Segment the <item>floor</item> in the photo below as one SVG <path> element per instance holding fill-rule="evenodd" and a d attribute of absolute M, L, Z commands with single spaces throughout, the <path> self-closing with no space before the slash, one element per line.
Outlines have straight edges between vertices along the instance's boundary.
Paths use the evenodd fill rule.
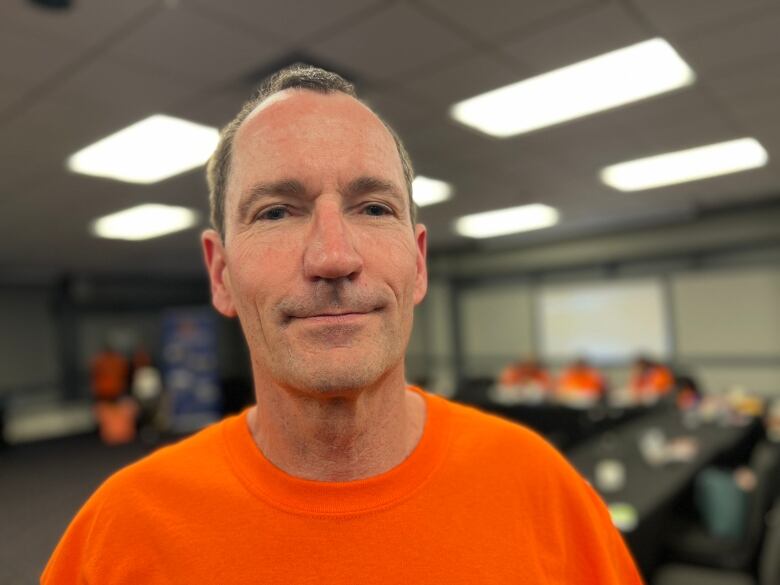
<path fill-rule="evenodd" d="M 139 443 L 110 447 L 103 445 L 95 433 L 10 446 L 0 449 L 0 585 L 29 585 L 36 584 L 49 556 L 72 517 L 97 486 L 111 473 L 148 453 L 152 448 Z"/>

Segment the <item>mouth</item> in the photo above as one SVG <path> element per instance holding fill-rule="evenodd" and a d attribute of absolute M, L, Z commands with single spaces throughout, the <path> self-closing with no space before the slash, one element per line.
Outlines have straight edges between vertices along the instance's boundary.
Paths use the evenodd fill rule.
<path fill-rule="evenodd" d="M 363 320 L 377 311 L 377 309 L 367 311 L 345 311 L 320 313 L 297 317 L 293 315 L 292 320 L 311 324 L 334 325 L 339 325 L 356 324 Z"/>

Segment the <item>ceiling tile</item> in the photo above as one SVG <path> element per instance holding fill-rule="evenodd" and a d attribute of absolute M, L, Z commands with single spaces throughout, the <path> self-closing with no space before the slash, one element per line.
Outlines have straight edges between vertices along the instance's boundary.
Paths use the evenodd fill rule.
<path fill-rule="evenodd" d="M 251 96 L 251 92 L 235 89 L 226 89 L 194 94 L 194 95 L 180 102 L 175 106 L 170 108 L 170 113 L 187 119 L 221 128 L 225 125 L 238 113 L 242 106 Z"/>
<path fill-rule="evenodd" d="M 266 33 L 270 38 L 299 43 L 312 37 L 341 26 L 351 26 L 364 15 L 368 14 L 386 4 L 388 0 L 329 0 L 325 2 L 318 0 L 296 0 L 292 2 L 274 2 L 272 8 L 266 3 L 255 0 L 188 0 L 188 5 L 200 11 L 205 15 L 220 15 L 236 27 Z"/>
<path fill-rule="evenodd" d="M 708 80 L 708 85 L 717 96 L 727 102 L 748 105 L 755 101 L 780 98 L 780 61 L 773 60 L 766 67 L 741 69 L 726 77 L 713 77 Z"/>
<path fill-rule="evenodd" d="M 630 143 L 631 147 L 627 148 L 625 161 L 632 158 L 693 147 L 739 137 L 743 131 L 727 114 L 727 112 L 700 87 L 692 87 L 653 98 L 611 112 L 611 121 Z"/>
<path fill-rule="evenodd" d="M 12 105 L 17 103 L 24 97 L 25 89 L 22 84 L 11 78 L 7 77 L 0 77 L 0 119 L 3 119 L 3 111 Z"/>
<path fill-rule="evenodd" d="M 719 94 L 727 105 L 732 116 L 738 123 L 745 136 L 752 136 L 758 139 L 769 151 L 770 157 L 780 157 L 780 123 L 775 122 L 778 118 L 778 105 L 780 101 L 780 87 L 775 91 L 766 90 L 748 94 L 742 94 L 737 97 L 733 94 L 729 97 L 723 97 Z"/>
<path fill-rule="evenodd" d="M 254 71 L 281 54 L 281 48 L 257 35 L 251 35 L 246 31 L 233 28 L 202 15 L 182 5 L 178 8 L 164 11 L 134 32 L 116 43 L 112 49 L 112 53 L 125 57 L 142 60 L 149 66 L 165 71 L 175 79 L 184 79 L 202 86 L 216 85 L 232 82 Z"/>
<path fill-rule="evenodd" d="M 0 72 L 3 76 L 28 89 L 37 85 L 49 78 L 62 69 L 76 60 L 83 51 L 71 42 L 53 40 L 49 42 L 26 33 L 13 30 L 0 30 Z"/>
<path fill-rule="evenodd" d="M 104 109 L 122 112 L 124 117 L 140 119 L 148 115 L 166 110 L 196 94 L 198 90 L 195 84 L 173 79 L 156 68 L 152 68 L 136 60 L 105 55 L 99 59 L 85 65 L 58 86 L 52 95 L 72 101 L 100 104 Z"/>
<path fill-rule="evenodd" d="M 632 0 L 633 3 L 661 32 L 684 35 L 723 24 L 730 23 L 747 15 L 768 7 L 776 6 L 776 0 L 686 0 L 682 2 L 678 0 Z"/>
<path fill-rule="evenodd" d="M 582 7 L 596 5 L 598 0 L 546 0 L 542 2 L 507 2 L 503 0 L 482 0 L 478 2 L 471 0 L 418 0 L 419 3 L 435 9 L 441 19 L 450 21 L 467 30 L 472 34 L 488 42 L 494 42 L 496 39 L 518 31 L 534 29 L 545 26 L 559 18 L 563 18 Z"/>
<path fill-rule="evenodd" d="M 50 99 L 35 103 L 30 103 L 24 111 L 4 125 L 0 134 L 0 195 L 7 197 L 22 195 L 30 181 L 36 182 L 48 174 L 62 172 L 67 156 L 106 133 L 108 128 L 113 128 L 113 118 L 97 108 L 61 100 Z"/>
<path fill-rule="evenodd" d="M 562 172 L 570 172 L 577 169 L 583 169 L 594 175 L 600 167 L 618 157 L 623 157 L 637 150 L 633 136 L 625 132 L 622 127 L 611 119 L 610 112 L 605 112 L 570 122 L 516 137 L 518 148 L 527 148 L 547 160 L 554 160 L 561 164 Z"/>
<path fill-rule="evenodd" d="M 370 89 L 360 94 L 361 99 L 391 126 L 405 144 L 408 137 L 434 123 L 438 118 L 438 109 L 420 101 L 402 88 L 394 86 L 389 86 L 378 89 Z"/>
<path fill-rule="evenodd" d="M 157 12 L 165 9 L 165 2 L 157 0 L 77 0 L 67 11 L 49 10 L 38 7 L 28 0 L 4 0 L 0 23 L 0 38 L 12 31 L 36 38 L 42 47 L 49 50 L 53 59 L 58 57 L 56 53 L 62 43 L 81 49 L 95 46 L 98 42 L 115 37 L 118 31 Z"/>
<path fill-rule="evenodd" d="M 504 51 L 532 68 L 536 74 L 569 65 L 601 54 L 646 40 L 652 36 L 641 23 L 637 22 L 634 16 L 620 5 L 612 3 L 605 5 L 601 4 L 555 25 L 543 28 L 519 39 L 507 42 L 501 46 Z"/>
<path fill-rule="evenodd" d="M 743 204 L 750 201 L 763 199 L 770 195 L 775 195 L 780 187 L 780 180 L 775 170 L 769 167 L 756 169 L 688 183 L 666 188 L 670 193 L 685 194 L 685 197 L 700 207 L 706 208 L 716 206 L 722 207 Z"/>
<path fill-rule="evenodd" d="M 539 150 L 530 142 L 518 140 L 501 140 L 485 136 L 446 119 L 422 129 L 410 136 L 406 143 L 419 169 L 425 166 L 450 167 L 460 172 L 469 172 L 477 176 L 500 176 L 503 181 L 512 182 L 519 176 L 526 177 L 530 175 L 543 174 L 554 169 L 559 173 L 562 167 L 558 156 L 551 156 L 546 150 Z"/>
<path fill-rule="evenodd" d="M 434 20 L 407 4 L 395 4 L 381 12 L 375 13 L 351 27 L 311 46 L 311 50 L 316 56 L 339 65 L 346 71 L 354 72 L 368 80 L 395 78 L 403 73 L 415 71 L 439 62 L 448 56 L 470 50 L 468 43 Z"/>
<path fill-rule="evenodd" d="M 526 77 L 532 72 L 520 65 L 514 65 L 487 52 L 482 52 L 418 75 L 403 76 L 397 82 L 410 92 L 434 104 L 447 108 L 456 102 L 514 82 Z"/>
<path fill-rule="evenodd" d="M 773 10 L 757 10 L 746 14 L 742 17 L 729 20 L 719 26 L 708 29 L 704 32 L 681 39 L 676 43 L 683 56 L 699 74 L 724 74 L 747 66 L 756 59 L 780 57 L 780 6 L 775 5 Z"/>

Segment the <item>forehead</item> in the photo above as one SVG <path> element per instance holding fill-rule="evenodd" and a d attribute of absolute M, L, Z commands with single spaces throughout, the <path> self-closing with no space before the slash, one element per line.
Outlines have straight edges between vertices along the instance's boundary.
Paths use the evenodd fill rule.
<path fill-rule="evenodd" d="M 339 92 L 325 94 L 307 90 L 291 89 L 274 94 L 257 107 L 246 119 L 236 134 L 233 147 L 231 182 L 237 188 L 249 180 L 276 178 L 291 178 L 316 181 L 329 178 L 351 180 L 350 174 L 378 174 L 403 186 L 403 170 L 394 140 L 385 126 L 373 112 L 355 98 Z"/>

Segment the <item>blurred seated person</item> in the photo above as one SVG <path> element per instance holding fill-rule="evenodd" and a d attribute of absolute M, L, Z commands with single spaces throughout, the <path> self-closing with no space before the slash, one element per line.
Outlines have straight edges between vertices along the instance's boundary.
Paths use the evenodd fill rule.
<path fill-rule="evenodd" d="M 670 392 L 674 386 L 674 377 L 671 371 L 666 367 L 641 355 L 636 361 L 632 369 L 631 376 L 629 382 L 629 388 L 634 401 L 649 403 L 655 402 Z"/>
<path fill-rule="evenodd" d="M 94 413 L 98 426 L 101 439 L 107 444 L 114 445 L 130 442 L 135 438 L 135 421 L 137 410 L 133 401 L 127 395 L 130 365 L 125 356 L 112 348 L 109 344 L 105 344 L 101 351 L 94 357 L 91 363 L 91 383 L 93 395 L 95 400 Z"/>
<path fill-rule="evenodd" d="M 129 366 L 128 360 L 121 354 L 106 344 L 103 348 L 93 359 L 91 365 L 91 382 L 93 394 L 97 401 L 114 401 L 127 393 Z"/>
<path fill-rule="evenodd" d="M 558 380 L 556 388 L 556 396 L 560 402 L 571 403 L 589 403 L 596 402 L 604 395 L 606 386 L 605 381 L 601 373 L 584 359 L 580 358 L 563 371 Z"/>
<path fill-rule="evenodd" d="M 501 374 L 499 381 L 499 386 L 505 388 L 531 388 L 544 392 L 548 392 L 552 387 L 552 381 L 549 374 L 542 363 L 535 358 L 530 358 L 513 363 L 507 366 Z"/>
<path fill-rule="evenodd" d="M 509 400 L 526 401 L 524 400 L 539 401 L 543 400 L 552 388 L 552 381 L 550 375 L 538 359 L 531 357 L 508 365 L 502 372 L 499 378 L 496 392 L 493 398 L 500 402 Z"/>
<path fill-rule="evenodd" d="M 680 376 L 676 378 L 676 385 L 675 402 L 679 410 L 689 410 L 698 405 L 701 400 L 702 396 L 701 392 L 695 380 L 688 376 Z"/>

